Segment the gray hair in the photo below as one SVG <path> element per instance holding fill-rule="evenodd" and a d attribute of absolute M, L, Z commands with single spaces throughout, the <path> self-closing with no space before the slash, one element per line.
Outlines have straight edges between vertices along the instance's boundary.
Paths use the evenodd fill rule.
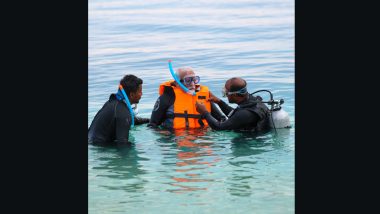
<path fill-rule="evenodd" d="M 195 73 L 193 68 L 188 66 L 184 66 L 186 67 L 181 67 L 176 70 L 176 73 L 175 73 L 179 80 L 180 78 L 181 80 L 181 76 L 182 78 L 189 72 Z"/>

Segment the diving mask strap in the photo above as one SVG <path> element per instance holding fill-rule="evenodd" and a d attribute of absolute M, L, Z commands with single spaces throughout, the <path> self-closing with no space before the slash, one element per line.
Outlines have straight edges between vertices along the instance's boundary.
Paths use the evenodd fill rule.
<path fill-rule="evenodd" d="M 234 91 L 227 92 L 227 94 L 246 94 L 247 92 L 247 87 L 246 86 L 238 90 Z"/>

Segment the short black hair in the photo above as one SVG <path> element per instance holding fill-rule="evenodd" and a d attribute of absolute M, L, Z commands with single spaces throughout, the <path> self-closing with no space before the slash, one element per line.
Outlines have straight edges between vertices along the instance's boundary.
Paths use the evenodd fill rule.
<path fill-rule="evenodd" d="M 132 92 L 137 92 L 139 85 L 143 84 L 143 80 L 131 74 L 127 74 L 129 75 L 125 75 L 120 81 L 120 83 L 123 87 L 126 93 L 128 94 Z"/>

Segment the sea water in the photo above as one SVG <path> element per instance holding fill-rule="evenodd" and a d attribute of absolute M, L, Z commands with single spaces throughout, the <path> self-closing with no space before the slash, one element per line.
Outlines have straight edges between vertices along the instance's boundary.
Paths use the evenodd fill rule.
<path fill-rule="evenodd" d="M 88 127 L 97 112 L 112 93 L 117 92 L 119 80 L 126 74 L 133 74 L 143 79 L 143 95 L 138 106 L 139 112 L 138 116 L 149 118 L 158 95 L 159 83 L 172 79 L 167 62 L 171 58 L 174 69 L 183 66 L 191 66 L 201 78 L 201 84 L 206 85 L 215 95 L 228 102 L 226 98 L 222 98 L 221 91 L 226 79 L 237 76 L 247 80 L 249 93 L 262 89 L 271 90 L 276 100 L 282 98 L 286 101 L 281 107 L 289 114 L 292 127 L 257 135 L 227 131 L 212 131 L 211 129 L 179 131 L 172 133 L 162 130 L 149 129 L 146 125 L 136 126 L 131 130 L 129 138 L 133 145 L 122 149 L 88 146 L 88 205 L 89 213 L 267 213 L 294 213 L 295 193 L 295 160 L 294 57 L 294 1 L 286 0 L 224 0 L 216 1 L 194 0 L 176 1 L 172 0 L 142 1 L 98 0 L 89 0 L 89 16 Z M 266 100 L 270 97 L 264 93 L 260 95 Z"/>

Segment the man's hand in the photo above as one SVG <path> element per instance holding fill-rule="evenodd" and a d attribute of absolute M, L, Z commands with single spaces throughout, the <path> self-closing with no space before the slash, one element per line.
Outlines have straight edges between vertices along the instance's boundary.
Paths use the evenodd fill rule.
<path fill-rule="evenodd" d="M 135 125 L 139 125 L 147 123 L 149 123 L 149 120 L 151 119 L 145 118 L 141 118 L 136 116 L 135 119 Z"/>
<path fill-rule="evenodd" d="M 202 114 L 206 112 L 207 112 L 206 106 L 204 104 L 200 103 L 198 103 L 198 100 L 195 105 L 196 107 L 196 111 L 201 114 Z"/>
<path fill-rule="evenodd" d="M 208 100 L 209 101 L 213 102 L 218 104 L 220 101 L 219 97 L 218 99 L 210 90 L 209 94 L 210 92 L 210 96 Z"/>

